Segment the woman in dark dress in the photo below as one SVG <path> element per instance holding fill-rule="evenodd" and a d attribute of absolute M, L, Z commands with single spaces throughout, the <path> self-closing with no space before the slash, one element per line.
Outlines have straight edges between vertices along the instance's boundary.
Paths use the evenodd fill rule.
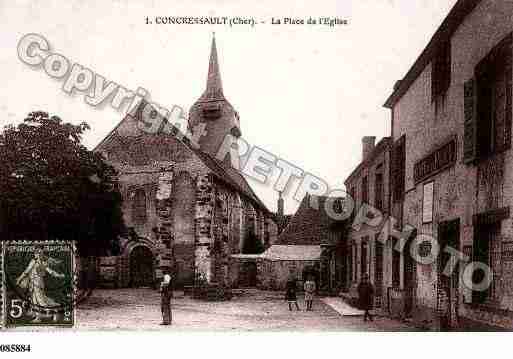
<path fill-rule="evenodd" d="M 171 277 L 167 272 L 164 277 L 160 287 L 161 297 L 161 309 L 162 313 L 163 321 L 160 325 L 171 325 L 172 319 L 171 304 L 172 290 Z"/>
<path fill-rule="evenodd" d="M 290 278 L 287 282 L 286 287 L 286 301 L 288 302 L 289 310 L 292 311 L 292 304 L 295 303 L 295 305 L 298 312 L 300 309 L 297 302 L 296 287 L 296 282 L 294 279 Z"/>

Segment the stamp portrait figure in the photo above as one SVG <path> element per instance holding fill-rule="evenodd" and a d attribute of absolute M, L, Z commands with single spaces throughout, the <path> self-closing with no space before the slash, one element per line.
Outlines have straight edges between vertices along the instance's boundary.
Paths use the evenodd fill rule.
<path fill-rule="evenodd" d="M 45 279 L 47 275 L 50 275 L 57 278 L 65 278 L 64 274 L 58 272 L 52 269 L 50 265 L 56 265 L 60 263 L 60 261 L 45 255 L 41 249 L 37 249 L 34 253 L 34 257 L 23 272 L 17 279 L 16 284 L 22 289 L 27 292 L 30 301 L 33 307 L 38 308 L 54 308 L 62 305 L 47 295 Z M 35 322 L 39 319 L 36 315 Z"/>

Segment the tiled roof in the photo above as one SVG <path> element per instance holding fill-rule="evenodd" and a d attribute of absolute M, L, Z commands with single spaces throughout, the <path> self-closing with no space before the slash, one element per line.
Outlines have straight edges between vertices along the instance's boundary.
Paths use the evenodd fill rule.
<path fill-rule="evenodd" d="M 325 204 L 329 197 L 323 196 L 306 195 L 303 199 L 298 209 L 276 241 L 274 245 L 314 245 L 329 244 L 332 238 L 329 233 L 333 231 L 333 224 L 339 222 L 329 216 L 325 209 Z"/>

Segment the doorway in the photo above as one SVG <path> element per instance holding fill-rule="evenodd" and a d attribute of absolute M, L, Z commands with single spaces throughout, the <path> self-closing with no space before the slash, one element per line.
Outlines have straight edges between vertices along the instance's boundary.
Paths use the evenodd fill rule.
<path fill-rule="evenodd" d="M 255 262 L 249 261 L 245 261 L 247 262 L 242 262 L 240 268 L 241 268 L 240 273 L 240 280 L 239 285 L 242 287 L 256 287 L 257 283 L 257 265 Z"/>
<path fill-rule="evenodd" d="M 130 268 L 130 278 L 129 287 L 154 287 L 154 277 L 153 254 L 150 249 L 144 246 L 137 246 L 131 251 L 130 256 L 129 262 Z"/>
<path fill-rule="evenodd" d="M 451 254 L 444 250 L 447 246 L 459 250 L 460 246 L 460 222 L 457 218 L 456 220 L 441 222 L 438 227 L 438 241 L 440 248 L 440 252 L 437 263 L 438 283 L 437 296 L 437 304 L 440 315 L 440 324 L 441 330 L 447 330 L 456 325 L 458 320 L 458 298 L 459 276 L 459 268 L 455 265 L 458 263 L 452 263 L 454 270 L 449 276 L 442 273 L 451 260 L 458 261 Z"/>

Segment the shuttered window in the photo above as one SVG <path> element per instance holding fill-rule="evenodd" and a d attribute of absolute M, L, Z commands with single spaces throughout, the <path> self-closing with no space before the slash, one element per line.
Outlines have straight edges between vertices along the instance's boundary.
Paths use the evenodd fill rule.
<path fill-rule="evenodd" d="M 490 300 L 493 300 L 496 293 L 496 288 L 500 278 L 499 274 L 500 260 L 500 222 L 495 223 L 488 223 L 475 225 L 475 228 L 473 244 L 473 261 L 483 263 L 489 266 L 494 275 L 490 286 L 487 290 L 481 291 L 472 291 L 472 303 L 484 303 Z M 474 283 L 481 283 L 484 277 L 484 272 L 481 270 L 474 271 L 472 279 Z"/>
<path fill-rule="evenodd" d="M 512 116 L 511 112 L 512 98 L 512 37 L 510 34 L 496 46 L 476 67 L 475 78 L 464 83 L 464 160 L 467 164 L 475 159 L 489 156 L 506 150 L 511 147 L 511 136 Z"/>
<path fill-rule="evenodd" d="M 406 158 L 405 147 L 405 136 L 400 137 L 394 144 L 393 149 L 392 173 L 393 189 L 393 196 L 394 202 L 398 202 L 402 200 L 404 195 L 405 183 L 405 162 Z"/>
<path fill-rule="evenodd" d="M 368 177 L 366 176 L 365 175 L 362 179 L 362 203 L 368 204 L 368 189 L 369 191 L 368 184 Z"/>
<path fill-rule="evenodd" d="M 368 242 L 368 237 L 364 237 L 363 239 L 362 237 L 361 248 L 361 260 L 360 264 L 361 276 L 362 277 L 366 274 L 368 274 L 368 247 L 367 240 Z"/>
<path fill-rule="evenodd" d="M 375 242 L 375 257 L 374 255 L 375 263 L 375 279 L 374 283 L 376 287 L 376 290 L 377 294 L 380 293 L 381 288 L 383 281 L 383 245 L 379 239 L 379 234 L 376 234 L 374 244 Z"/>
<path fill-rule="evenodd" d="M 384 197 L 383 176 L 383 167 L 381 164 L 376 167 L 374 188 L 375 192 L 374 207 L 379 210 L 383 210 Z"/>
<path fill-rule="evenodd" d="M 477 130 L 476 98 L 475 80 L 471 79 L 464 83 L 464 147 L 463 152 L 464 162 L 467 163 L 473 161 L 477 155 L 477 144 L 476 140 Z"/>
<path fill-rule="evenodd" d="M 450 85 L 451 75 L 451 51 L 450 42 L 445 42 L 440 45 L 433 59 L 431 76 L 432 102 L 434 102 L 438 97 L 443 96 L 446 92 Z"/>
<path fill-rule="evenodd" d="M 398 288 L 400 285 L 400 263 L 401 253 L 397 250 L 395 248 L 398 242 L 398 239 L 394 237 L 391 237 L 392 239 L 392 286 Z"/>

